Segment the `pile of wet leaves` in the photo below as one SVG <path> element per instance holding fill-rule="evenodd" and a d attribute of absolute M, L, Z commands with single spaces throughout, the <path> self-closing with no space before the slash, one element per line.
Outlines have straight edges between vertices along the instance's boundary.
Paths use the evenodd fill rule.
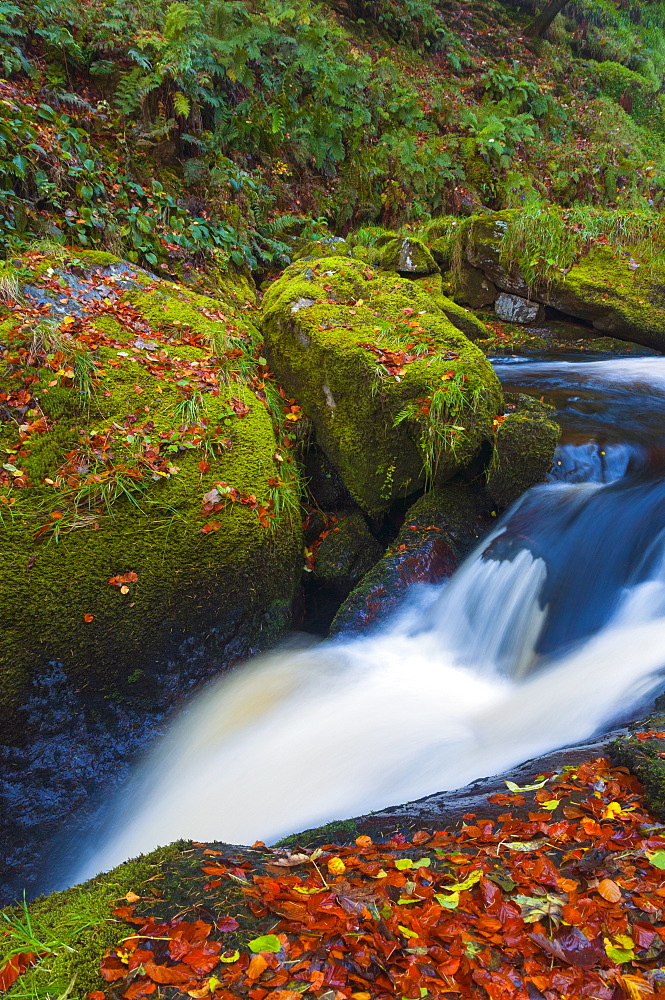
<path fill-rule="evenodd" d="M 194 844 L 191 859 L 200 870 L 188 904 L 166 917 L 163 901 L 129 895 L 113 912 L 136 929 L 105 955 L 100 970 L 107 987 L 89 994 L 89 1000 L 150 997 L 273 1000 L 371 1000 L 478 997 L 494 1000 L 559 1000 L 572 997 L 619 1000 L 665 997 L 665 970 L 661 969 L 665 943 L 665 829 L 645 810 L 641 785 L 627 770 L 601 758 L 553 774 L 542 774 L 524 788 L 509 782 L 506 793 L 489 796 L 493 820 L 467 814 L 459 830 L 420 830 L 378 844 L 363 834 L 351 846 L 329 845 L 312 850 L 268 848 L 258 842 L 251 850 Z"/>

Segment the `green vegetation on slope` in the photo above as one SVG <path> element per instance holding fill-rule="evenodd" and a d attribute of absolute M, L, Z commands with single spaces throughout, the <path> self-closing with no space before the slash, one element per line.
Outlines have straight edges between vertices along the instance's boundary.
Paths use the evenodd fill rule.
<path fill-rule="evenodd" d="M 8 81 L 0 81 L 3 120 L 0 125 L 0 240 L 8 254 L 39 233 L 84 246 L 103 246 L 153 267 L 179 266 L 204 251 L 261 270 L 283 264 L 308 216 L 310 236 L 325 222 L 338 229 L 363 223 L 405 224 L 445 213 L 553 202 L 644 209 L 663 203 L 665 122 L 661 90 L 665 66 L 664 3 L 616 4 L 611 0 L 579 0 L 566 6 L 543 41 L 528 42 L 522 33 L 538 4 L 472 0 L 455 5 L 447 0 L 344 0 L 322 5 L 303 0 L 151 0 L 137 7 L 127 2 L 8 0 L 0 8 L 0 55 Z"/>

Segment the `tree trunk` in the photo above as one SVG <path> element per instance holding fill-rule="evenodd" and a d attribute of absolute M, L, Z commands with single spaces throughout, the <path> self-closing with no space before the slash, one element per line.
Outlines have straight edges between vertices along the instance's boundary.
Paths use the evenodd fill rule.
<path fill-rule="evenodd" d="M 524 34 L 528 37 L 535 38 L 542 37 L 553 21 L 556 16 L 568 2 L 568 0 L 550 0 L 544 8 L 526 28 Z"/>

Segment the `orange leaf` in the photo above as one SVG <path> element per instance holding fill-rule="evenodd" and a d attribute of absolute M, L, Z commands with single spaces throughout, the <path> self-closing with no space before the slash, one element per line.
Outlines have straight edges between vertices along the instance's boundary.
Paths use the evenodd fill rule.
<path fill-rule="evenodd" d="M 92 622 L 94 619 L 94 615 L 90 614 L 91 613 L 86 613 L 84 616 L 84 621 L 88 623 Z"/>
<path fill-rule="evenodd" d="M 267 962 L 264 956 L 260 953 L 253 956 L 249 964 L 246 974 L 248 979 L 256 979 L 264 972 L 267 967 Z"/>
<path fill-rule="evenodd" d="M 141 977 L 134 981 L 122 995 L 125 1000 L 137 1000 L 153 993 L 157 988 L 155 983 L 150 981 L 147 977 Z"/>
<path fill-rule="evenodd" d="M 622 896 L 621 890 L 617 884 L 612 880 L 608 878 L 604 878 L 598 885 L 597 890 L 602 897 L 611 903 L 615 903 L 621 900 Z"/>
<path fill-rule="evenodd" d="M 24 972 L 32 965 L 36 964 L 37 958 L 36 954 L 32 952 L 24 952 L 11 957 L 0 970 L 0 989 L 4 991 L 9 989 L 20 975 Z"/>

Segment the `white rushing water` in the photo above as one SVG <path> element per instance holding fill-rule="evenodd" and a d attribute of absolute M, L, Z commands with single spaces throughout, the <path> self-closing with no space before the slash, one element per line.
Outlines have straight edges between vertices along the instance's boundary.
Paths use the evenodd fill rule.
<path fill-rule="evenodd" d="M 665 661 L 665 483 L 657 478 L 646 482 L 554 484 L 531 490 L 446 585 L 414 588 L 405 607 L 370 635 L 274 652 L 211 684 L 180 714 L 115 806 L 115 831 L 76 875 L 77 880 L 178 838 L 250 844 L 258 839 L 270 843 L 286 834 L 462 785 L 478 777 L 496 773 L 533 756 L 585 738 L 641 702 L 660 684 Z M 601 364 L 609 382 L 628 364 L 637 394 L 665 391 L 665 359 L 635 359 L 577 367 L 601 380 Z"/>

